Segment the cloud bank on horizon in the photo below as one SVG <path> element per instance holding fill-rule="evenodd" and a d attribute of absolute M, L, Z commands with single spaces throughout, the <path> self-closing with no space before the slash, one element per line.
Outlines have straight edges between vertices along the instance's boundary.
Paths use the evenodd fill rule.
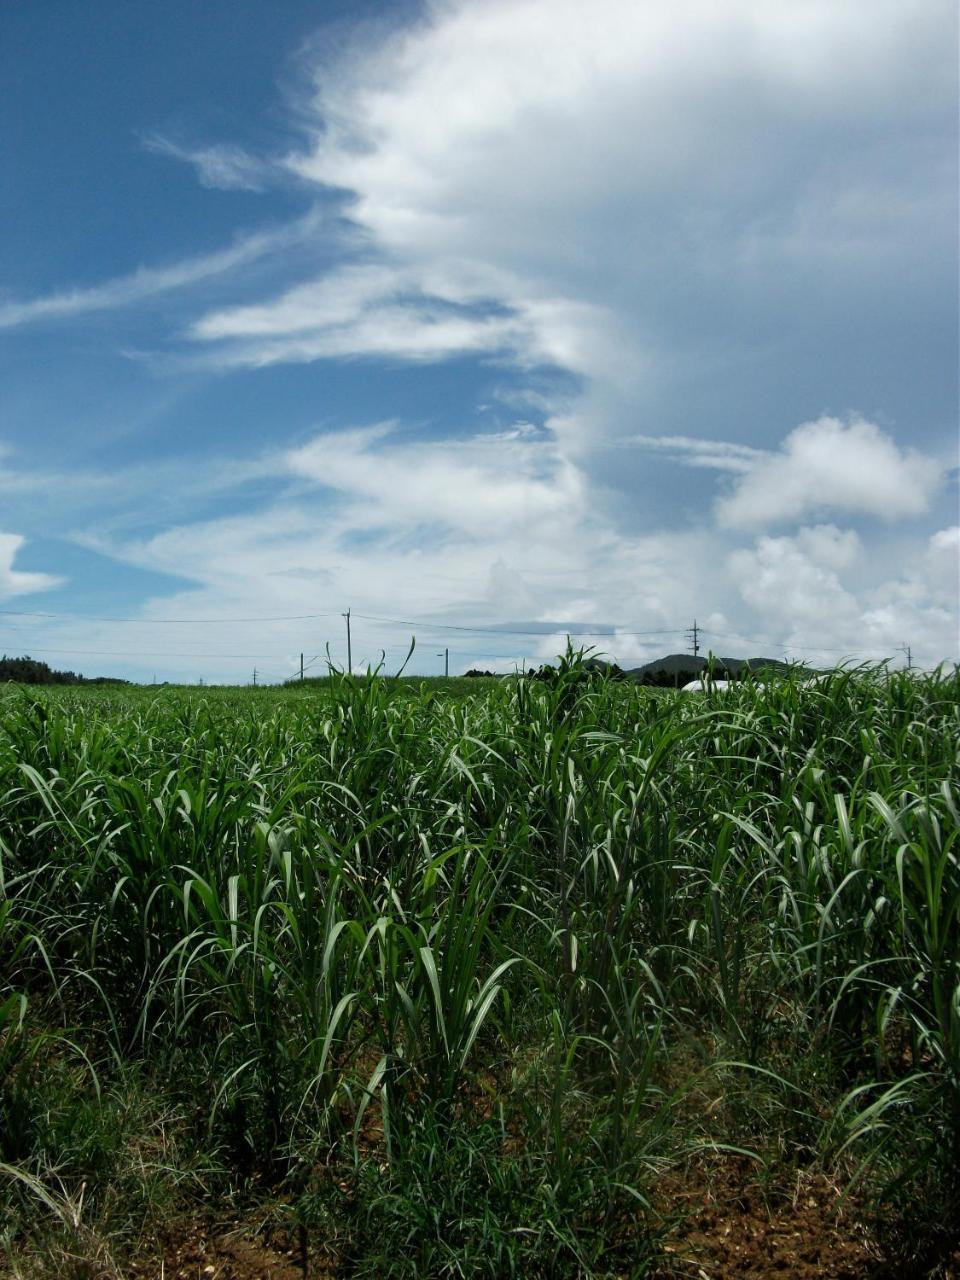
<path fill-rule="evenodd" d="M 405 648 L 401 618 L 418 620 L 421 670 L 435 670 L 435 646 L 456 641 L 454 667 L 503 667 L 555 653 L 566 627 L 599 633 L 595 643 L 627 665 L 683 645 L 683 631 L 697 615 L 715 651 L 783 653 L 813 661 L 891 657 L 905 641 L 925 665 L 958 658 L 956 10 L 936 0 L 804 0 L 797 4 L 542 0 L 449 0 L 315 29 L 317 7 L 305 5 L 276 66 L 270 108 L 233 104 L 233 137 L 221 133 L 223 105 L 202 75 L 216 59 L 177 0 L 162 20 L 199 48 L 196 77 L 165 98 L 166 48 L 116 131 L 128 187 L 92 164 L 90 182 L 126 202 L 122 224 L 59 209 L 51 182 L 41 218 L 13 225 L 0 317 L 12 353 L 2 366 L 13 408 L 0 440 L 0 605 L 12 620 L 5 648 L 90 655 L 84 665 L 126 674 L 242 679 L 253 662 L 279 677 L 324 633 L 339 641 L 343 608 L 363 616 L 360 661 Z M 242 5 L 237 26 L 250 74 L 263 76 L 262 7 Z M 38 49 L 69 36 L 26 14 L 24 33 Z M 195 623 L 256 615 L 291 621 Z"/>

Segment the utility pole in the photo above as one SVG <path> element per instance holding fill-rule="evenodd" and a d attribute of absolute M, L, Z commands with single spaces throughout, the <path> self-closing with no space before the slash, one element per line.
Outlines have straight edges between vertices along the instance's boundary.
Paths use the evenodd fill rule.
<path fill-rule="evenodd" d="M 253 670 L 252 678 L 253 680 L 253 686 L 257 688 L 257 684 L 258 674 L 256 666 Z"/>
<path fill-rule="evenodd" d="M 449 648 L 446 648 L 442 653 L 438 653 L 437 656 L 443 656 L 445 660 L 445 668 L 444 673 L 445 677 L 449 677 Z"/>
<path fill-rule="evenodd" d="M 302 683 L 304 676 L 304 655 L 301 651 L 300 658 L 300 679 Z"/>
<path fill-rule="evenodd" d="M 907 643 L 900 646 L 901 651 L 905 654 L 907 661 L 907 668 L 908 670 L 912 669 L 912 647 Z"/>
<path fill-rule="evenodd" d="M 347 645 L 347 655 L 348 659 L 347 666 L 348 672 L 352 672 L 351 628 L 350 623 L 351 611 L 349 606 L 347 610 L 342 616 L 346 619 Z"/>
<path fill-rule="evenodd" d="M 699 629 L 696 619 L 694 619 L 693 627 L 687 630 L 686 635 L 692 639 L 693 654 L 696 658 L 699 652 L 699 646 L 698 639 Z"/>

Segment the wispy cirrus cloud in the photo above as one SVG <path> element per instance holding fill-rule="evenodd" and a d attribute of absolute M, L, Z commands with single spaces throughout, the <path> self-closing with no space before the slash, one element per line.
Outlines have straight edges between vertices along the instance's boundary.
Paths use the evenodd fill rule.
<path fill-rule="evenodd" d="M 292 223 L 238 237 L 229 247 L 208 254 L 191 257 L 159 267 L 142 267 L 131 273 L 94 286 L 62 291 L 32 300 L 0 302 L 0 328 L 8 329 L 46 320 L 64 319 L 83 314 L 126 307 L 169 292 L 194 286 L 235 271 L 270 255 L 279 253 L 312 238 L 320 225 L 321 215 L 312 209 L 308 214 Z"/>
<path fill-rule="evenodd" d="M 152 133 L 143 137 L 143 145 L 147 150 L 187 164 L 194 168 L 201 185 L 207 188 L 227 191 L 236 190 L 262 193 L 277 174 L 278 169 L 235 144 L 222 143 L 201 147 L 189 147 L 181 145 L 159 133 Z"/>
<path fill-rule="evenodd" d="M 622 443 L 655 452 L 668 460 L 689 466 L 740 473 L 748 472 L 768 455 L 763 450 L 732 442 L 677 435 L 656 436 L 640 434 L 623 438 Z"/>
<path fill-rule="evenodd" d="M 550 433 L 525 430 L 472 437 L 464 440 L 420 442 L 397 439 L 396 424 L 387 423 L 368 428 L 322 434 L 285 457 L 293 474 L 361 501 L 349 519 L 396 532 L 423 525 L 444 530 L 443 536 L 455 535 L 483 541 L 494 530 L 517 537 L 535 528 L 539 538 L 547 538 L 551 529 L 574 527 L 586 518 L 583 478 L 577 468 L 565 460 Z"/>
<path fill-rule="evenodd" d="M 435 362 L 466 354 L 502 356 L 521 366 L 549 364 L 574 372 L 584 371 L 581 352 L 593 344 L 602 345 L 611 321 L 601 307 L 548 296 L 521 296 L 502 271 L 485 273 L 461 263 L 438 264 L 429 270 L 383 261 L 348 264 L 266 302 L 218 310 L 202 317 L 189 328 L 189 337 L 210 347 L 209 363 L 225 367 L 260 366 L 340 358 L 377 357 L 415 362 Z"/>

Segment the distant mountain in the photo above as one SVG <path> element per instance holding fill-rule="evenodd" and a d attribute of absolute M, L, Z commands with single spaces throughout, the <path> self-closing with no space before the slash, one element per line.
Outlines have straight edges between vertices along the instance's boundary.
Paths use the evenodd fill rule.
<path fill-rule="evenodd" d="M 644 683 L 665 684 L 683 683 L 696 678 L 706 671 L 710 663 L 706 658 L 689 654 L 672 654 L 654 660 L 627 672 L 628 677 Z M 785 673 L 791 669 L 791 665 L 779 659 L 764 657 L 738 658 L 714 656 L 711 661 L 716 678 L 736 678 L 765 669 Z"/>

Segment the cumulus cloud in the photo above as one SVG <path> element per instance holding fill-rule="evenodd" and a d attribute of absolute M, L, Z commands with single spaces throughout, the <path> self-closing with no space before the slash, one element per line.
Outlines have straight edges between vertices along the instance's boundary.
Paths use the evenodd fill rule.
<path fill-rule="evenodd" d="M 25 539 L 20 535 L 8 533 L 0 533 L 0 601 L 14 597 L 49 590 L 60 584 L 61 579 L 47 573 L 22 571 L 14 569 L 13 564 L 18 553 L 25 544 Z"/>
<path fill-rule="evenodd" d="M 788 628 L 790 637 L 812 644 L 823 643 L 829 647 L 831 639 L 854 629 L 859 613 L 856 598 L 843 586 L 838 572 L 851 555 L 853 549 L 839 529 L 822 527 L 815 530 L 804 530 L 796 537 L 761 537 L 752 549 L 735 551 L 729 556 L 728 563 L 732 578 L 744 600 L 777 630 Z M 829 619 L 827 637 L 823 640 L 824 624 Z"/>
<path fill-rule="evenodd" d="M 952 526 L 934 533 L 930 538 L 926 552 L 931 578 L 941 581 L 945 595 L 949 595 L 952 590 L 955 594 L 960 587 L 960 526 Z"/>
<path fill-rule="evenodd" d="M 739 549 L 728 556 L 727 567 L 733 587 L 788 653 L 829 664 L 846 655 L 852 658 L 894 658 L 903 642 L 909 641 L 920 664 L 931 665 L 957 655 L 960 638 L 960 529 L 941 530 L 925 542 L 912 543 L 898 559 L 906 567 L 898 574 L 873 581 L 858 580 L 855 571 L 863 561 L 861 542 L 854 532 L 827 525 L 799 529 L 794 536 L 761 536 L 750 549 Z"/>
<path fill-rule="evenodd" d="M 309 180 L 356 192 L 356 216 L 389 246 L 415 252 L 469 244 L 472 232 L 485 233 L 479 249 L 505 256 L 536 246 L 544 260 L 561 250 L 577 253 L 584 212 L 598 206 L 642 210 L 643 197 L 693 184 L 732 204 L 750 207 L 785 177 L 789 161 L 775 161 L 786 134 L 793 139 L 816 121 L 832 120 L 849 129 L 891 108 L 899 91 L 898 107 L 920 108 L 924 92 L 946 102 L 951 96 L 950 60 L 935 53 L 947 7 L 900 0 L 881 0 L 867 24 L 856 1 L 816 0 L 790 9 L 737 0 L 720 7 L 698 0 L 681 0 L 668 7 L 631 0 L 602 0 L 588 9 L 574 0 L 462 0 L 430 6 L 422 23 L 371 48 L 367 43 L 332 63 L 321 56 L 316 71 L 314 109 L 323 126 L 311 150 L 289 160 Z M 552 226 L 575 230 L 572 239 L 553 250 L 530 214 L 547 212 Z M 756 128 L 756 107 L 772 114 L 779 129 Z M 809 172 L 795 176 L 792 193 L 808 192 Z M 746 138 L 756 147 L 752 161 L 741 153 Z M 606 227 L 592 225 L 585 250 Z M 919 64 L 928 72 L 926 84 L 914 74 Z"/>
<path fill-rule="evenodd" d="M 862 554 L 862 542 L 856 531 L 851 529 L 841 529 L 832 524 L 801 528 L 795 535 L 794 542 L 799 551 L 812 563 L 836 571 L 847 569 L 857 563 Z"/>
<path fill-rule="evenodd" d="M 625 0 L 449 0 L 429 5 L 419 22 L 376 39 L 364 28 L 353 46 L 316 44 L 308 58 L 314 90 L 300 117 L 309 141 L 285 162 L 303 181 L 340 193 L 368 251 L 393 275 L 379 293 L 364 296 L 361 316 L 330 318 L 331 295 L 344 283 L 338 274 L 248 309 L 206 317 L 191 336 L 222 343 L 213 360 L 249 365 L 381 353 L 413 361 L 487 350 L 528 364 L 555 363 L 625 396 L 670 370 L 680 354 L 716 341 L 701 324 L 735 294 L 747 303 L 724 342 L 756 340 L 771 286 L 808 292 L 816 279 L 829 289 L 844 276 L 852 236 L 857 239 L 857 264 L 891 264 L 912 253 L 918 229 L 951 224 L 952 187 L 947 174 L 918 183 L 909 152 L 884 143 L 883 122 L 908 115 L 920 122 L 952 109 L 952 65 L 941 40 L 949 6 L 939 0 L 880 0 L 866 23 L 858 0 L 813 0 L 799 8 L 736 0 L 721 6 L 686 0 L 668 6 Z M 468 318 L 438 308 L 437 299 L 455 307 L 494 303 L 500 314 Z M 677 276 L 701 306 L 676 311 Z M 875 130 L 876 149 L 862 148 L 863 129 Z M 603 433 L 609 426 L 595 413 L 589 429 Z M 884 215 L 894 200 L 898 218 Z"/>
<path fill-rule="evenodd" d="M 732 528 L 746 528 L 798 520 L 818 511 L 833 510 L 892 519 L 920 514 L 926 510 L 942 473 L 936 461 L 911 449 L 902 449 L 876 425 L 859 417 L 846 421 L 826 416 L 798 427 L 787 436 L 778 452 L 756 461 L 728 494 L 716 504 L 719 524 Z"/>
<path fill-rule="evenodd" d="M 526 367 L 545 362 L 601 383 L 616 407 L 592 413 L 586 429 L 595 436 L 614 432 L 624 401 L 640 389 L 768 339 L 771 308 L 788 325 L 812 316 L 830 292 L 879 269 L 892 280 L 914 266 L 917 244 L 954 243 L 955 182 L 948 163 L 931 166 L 929 149 L 903 144 L 903 137 L 935 138 L 953 112 L 952 7 L 947 0 L 876 0 L 866 21 L 860 0 L 808 0 L 802 5 L 634 0 L 436 0 L 404 27 L 358 26 L 356 39 L 317 40 L 303 56 L 311 87 L 296 120 L 303 144 L 285 158 L 285 169 L 343 204 L 381 278 L 376 290 L 348 267 L 250 306 L 211 312 L 186 331 L 211 363 L 232 366 L 376 355 L 417 362 L 485 352 Z M 46 298 L 0 305 L 0 326 L 122 305 L 235 268 L 262 249 L 253 241 L 247 246 Z M 146 146 L 193 165 L 207 185 L 254 190 L 271 166 L 230 143 L 194 148 L 154 133 Z"/>

